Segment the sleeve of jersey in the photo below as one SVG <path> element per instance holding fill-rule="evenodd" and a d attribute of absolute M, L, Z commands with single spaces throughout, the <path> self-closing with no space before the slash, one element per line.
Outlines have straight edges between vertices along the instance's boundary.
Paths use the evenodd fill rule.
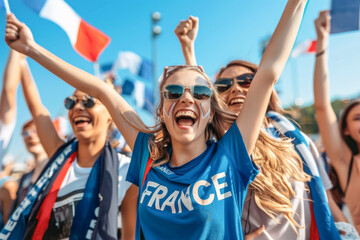
<path fill-rule="evenodd" d="M 257 167 L 248 155 L 244 141 L 237 125 L 236 126 L 236 120 L 231 127 L 222 138 L 219 142 L 219 146 L 221 149 L 221 151 L 226 151 L 229 156 L 229 159 L 239 172 L 240 173 L 244 183 L 248 184 L 254 180 L 259 171 Z"/>
<path fill-rule="evenodd" d="M 118 177 L 118 206 L 120 206 L 125 196 L 127 191 L 131 185 L 131 183 L 125 180 L 129 169 L 130 161 L 131 159 L 128 157 L 122 154 L 118 153 L 119 162 Z"/>
<path fill-rule="evenodd" d="M 139 133 L 136 139 L 136 140 L 132 154 L 132 156 L 129 168 L 126 179 L 126 181 L 130 182 L 136 185 L 137 186 L 139 186 L 139 176 L 141 164 L 141 160 L 143 159 L 143 156 L 145 153 L 147 160 L 149 156 L 148 142 L 151 135 L 152 134 L 147 134 L 140 132 Z"/>

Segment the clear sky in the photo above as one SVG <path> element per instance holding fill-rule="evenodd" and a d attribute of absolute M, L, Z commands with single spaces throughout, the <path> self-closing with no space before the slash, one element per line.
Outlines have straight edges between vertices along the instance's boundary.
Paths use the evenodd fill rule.
<path fill-rule="evenodd" d="M 163 29 L 157 40 L 157 76 L 162 72 L 163 66 L 180 64 L 184 63 L 179 43 L 174 33 L 175 28 L 179 21 L 192 15 L 200 17 L 200 28 L 195 46 L 198 63 L 202 65 L 211 78 L 221 66 L 234 59 L 245 59 L 256 63 L 260 62 L 261 41 L 272 34 L 286 4 L 286 0 L 225 0 L 221 1 L 207 0 L 185 0 L 177 1 L 153 0 L 149 1 L 143 0 L 128 1 L 116 0 L 66 0 L 68 4 L 86 21 L 98 28 L 112 38 L 111 43 L 99 58 L 100 64 L 115 61 L 119 51 L 132 51 L 151 60 L 151 13 L 158 10 L 161 14 L 161 20 L 158 24 Z M 331 82 L 331 96 L 345 98 L 359 94 L 360 58 L 360 35 L 358 31 L 344 34 L 335 35 L 330 38 L 329 59 Z M 57 25 L 37 15 L 20 0 L 9 0 L 11 9 L 21 21 L 25 22 L 30 27 L 37 42 L 55 54 L 74 65 L 93 74 L 93 65 L 81 57 L 74 51 L 64 31 Z M 306 105 L 311 104 L 313 100 L 312 79 L 314 60 L 314 55 L 303 55 L 295 59 L 290 59 L 276 87 L 280 94 L 280 98 L 285 105 L 293 104 L 295 98 L 301 97 Z M 33 61 L 29 60 L 30 67 L 37 84 L 44 104 L 49 110 L 53 117 L 67 113 L 62 103 L 65 97 L 72 94 L 73 89 Z M 331 0 L 311 0 L 308 5 L 296 44 L 308 39 L 315 39 L 316 35 L 313 22 L 320 10 L 330 9 Z M 18 101 L 18 120 L 13 139 L 9 150 L 19 159 L 23 161 L 25 152 L 20 133 L 21 125 L 31 118 L 19 88 Z M 4 41 L 5 17 L 5 11 L 0 11 L 0 69 L 4 69 L 9 49 Z M 143 112 L 140 114 L 148 119 Z"/>

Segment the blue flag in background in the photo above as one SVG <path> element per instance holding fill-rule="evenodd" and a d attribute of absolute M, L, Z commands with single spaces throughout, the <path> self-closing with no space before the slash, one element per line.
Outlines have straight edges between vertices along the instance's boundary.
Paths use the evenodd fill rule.
<path fill-rule="evenodd" d="M 340 33 L 350 31 L 359 30 L 360 28 L 359 22 L 360 4 L 360 0 L 332 0 L 331 13 L 331 33 Z"/>
<path fill-rule="evenodd" d="M 125 95 L 131 96 L 134 98 L 136 102 L 136 106 L 143 109 L 148 111 L 149 113 L 153 113 L 154 111 L 154 105 L 153 88 L 150 88 L 146 86 L 143 82 L 136 80 L 129 79 L 125 79 L 125 80 L 122 86 L 122 94 Z"/>

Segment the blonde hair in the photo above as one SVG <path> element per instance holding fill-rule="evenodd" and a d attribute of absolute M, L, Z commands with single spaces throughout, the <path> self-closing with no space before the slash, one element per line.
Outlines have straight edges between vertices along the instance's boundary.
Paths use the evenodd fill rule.
<path fill-rule="evenodd" d="M 296 227 L 302 227 L 294 220 L 294 211 L 290 200 L 297 195 L 291 185 L 291 181 L 307 182 L 311 180 L 310 176 L 303 171 L 303 162 L 295 150 L 291 140 L 283 136 L 280 138 L 273 137 L 262 127 L 257 140 L 252 155 L 254 163 L 259 167 L 260 172 L 255 179 L 249 186 L 249 190 L 254 190 L 254 199 L 258 207 L 270 217 L 276 221 L 276 216 L 282 213 L 296 233 Z M 258 65 L 242 60 L 233 60 L 224 67 L 218 73 L 215 79 L 219 79 L 221 75 L 227 68 L 239 66 L 245 67 L 255 73 L 258 69 Z M 271 110 L 278 112 L 284 112 L 281 106 L 275 90 L 273 90 L 268 107 L 268 111 Z M 264 117 L 263 126 L 268 127 L 268 122 L 266 117 Z"/>
<path fill-rule="evenodd" d="M 291 185 L 291 181 L 309 182 L 312 178 L 303 171 L 303 162 L 295 150 L 291 140 L 285 137 L 279 138 L 274 138 L 263 129 L 262 129 L 256 142 L 252 155 L 254 163 L 259 167 L 260 172 L 249 186 L 249 190 L 254 190 L 254 200 L 258 207 L 270 217 L 276 221 L 276 216 L 282 213 L 288 221 L 291 227 L 297 232 L 296 227 L 300 228 L 301 226 L 294 220 L 294 211 L 290 200 L 297 195 Z"/>

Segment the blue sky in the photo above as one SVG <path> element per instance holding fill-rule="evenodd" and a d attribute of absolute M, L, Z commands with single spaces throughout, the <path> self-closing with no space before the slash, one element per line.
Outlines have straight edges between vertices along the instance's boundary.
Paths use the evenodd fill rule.
<path fill-rule="evenodd" d="M 234 59 L 243 59 L 257 63 L 260 62 L 260 41 L 273 33 L 287 1 L 283 0 L 270 1 L 266 0 L 225 0 L 221 1 L 205 0 L 192 1 L 188 0 L 176 1 L 154 0 L 150 1 L 140 0 L 131 1 L 111 0 L 67 0 L 66 2 L 87 22 L 100 29 L 112 38 L 111 43 L 99 58 L 100 64 L 115 60 L 119 51 L 132 51 L 144 57 L 151 58 L 151 13 L 158 10 L 161 14 L 161 20 L 158 24 L 163 29 L 157 40 L 157 75 L 161 74 L 163 66 L 180 64 L 184 63 L 179 43 L 174 33 L 174 29 L 180 20 L 185 19 L 190 15 L 198 16 L 200 20 L 200 28 L 195 46 L 198 63 L 202 65 L 211 78 L 221 66 Z M 360 32 L 343 33 L 330 37 L 329 60 L 331 83 L 331 97 L 346 98 L 358 95 L 360 70 L 358 66 L 360 62 Z M 59 26 L 38 16 L 20 0 L 9 0 L 11 9 L 21 21 L 25 22 L 30 27 L 37 42 L 55 54 L 74 65 L 87 71 L 93 73 L 93 65 L 81 57 L 74 51 L 65 33 Z M 281 77 L 276 87 L 280 94 L 280 98 L 284 105 L 292 104 L 295 98 L 301 97 L 306 105 L 311 104 L 313 100 L 312 79 L 314 60 L 314 55 L 303 55 L 297 58 L 289 60 Z M 39 89 L 44 104 L 49 110 L 53 117 L 66 113 L 63 103 L 63 99 L 72 93 L 73 89 L 33 61 L 29 59 L 29 64 Z M 308 39 L 315 39 L 316 35 L 313 22 L 320 10 L 330 9 L 331 0 L 311 0 L 308 5 L 296 44 Z M 9 151 L 19 159 L 24 159 L 25 150 L 20 135 L 20 127 L 30 116 L 19 88 L 18 101 L 18 122 Z M 0 69 L 4 69 L 9 49 L 5 42 L 0 41 Z M 5 11 L 0 11 L 0 39 L 4 39 L 5 19 Z M 142 111 L 141 113 L 149 124 L 149 118 Z"/>

